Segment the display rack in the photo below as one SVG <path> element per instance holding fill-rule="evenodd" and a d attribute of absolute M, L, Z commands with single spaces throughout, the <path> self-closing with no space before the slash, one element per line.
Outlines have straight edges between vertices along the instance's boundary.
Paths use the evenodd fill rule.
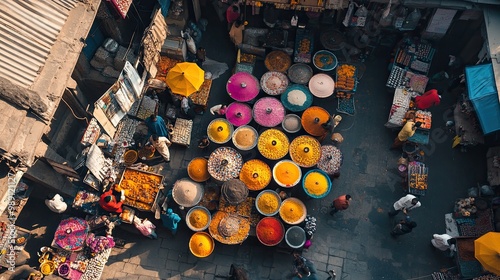
<path fill-rule="evenodd" d="M 404 118 L 407 111 L 408 111 L 412 95 L 412 93 L 406 89 L 401 87 L 399 87 L 395 90 L 392 104 L 387 123 L 384 125 L 389 128 L 393 128 L 402 127 L 404 124 Z"/>
<path fill-rule="evenodd" d="M 408 168 L 408 192 L 415 195 L 424 196 L 427 190 L 428 170 L 424 163 L 415 161 L 409 163 Z"/>

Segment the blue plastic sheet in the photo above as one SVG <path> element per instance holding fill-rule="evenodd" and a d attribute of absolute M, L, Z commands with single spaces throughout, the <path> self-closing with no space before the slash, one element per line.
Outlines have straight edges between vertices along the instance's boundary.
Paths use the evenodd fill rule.
<path fill-rule="evenodd" d="M 495 131 L 500 130 L 500 105 L 498 95 L 498 90 L 496 87 L 492 65 L 491 64 L 486 64 L 467 67 L 465 69 L 469 97 L 474 107 L 484 134 L 487 134 Z"/>

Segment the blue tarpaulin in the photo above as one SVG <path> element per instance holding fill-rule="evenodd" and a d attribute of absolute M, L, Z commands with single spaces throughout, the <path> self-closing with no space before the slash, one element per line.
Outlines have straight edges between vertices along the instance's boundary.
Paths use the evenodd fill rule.
<path fill-rule="evenodd" d="M 472 66 L 465 68 L 469 98 L 473 104 L 484 134 L 487 134 L 495 131 L 500 130 L 500 104 L 498 98 L 498 93 L 492 66 L 491 64 L 484 64 L 480 65 Z"/>

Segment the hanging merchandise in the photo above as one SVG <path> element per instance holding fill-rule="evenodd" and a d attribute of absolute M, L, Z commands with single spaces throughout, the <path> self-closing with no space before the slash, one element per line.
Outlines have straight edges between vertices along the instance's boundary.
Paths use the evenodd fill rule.
<path fill-rule="evenodd" d="M 421 14 L 419 10 L 418 9 L 414 9 L 406 18 L 401 27 L 400 30 L 414 30 L 417 26 L 420 20 L 421 16 Z"/>
<path fill-rule="evenodd" d="M 403 23 L 405 20 L 407 16 L 408 12 L 407 8 L 403 6 L 400 6 L 396 12 L 394 23 L 394 27 L 398 29 L 402 27 Z"/>
<path fill-rule="evenodd" d="M 345 17 L 342 23 L 343 23 L 344 26 L 347 27 L 349 26 L 351 17 L 353 13 L 354 8 L 354 4 L 355 3 L 351 2 L 348 7 L 348 9 L 346 13 Z"/>
<path fill-rule="evenodd" d="M 363 27 L 365 26 L 366 20 L 368 13 L 368 12 L 367 8 L 363 5 L 360 5 L 352 18 L 352 26 L 356 26 Z"/>

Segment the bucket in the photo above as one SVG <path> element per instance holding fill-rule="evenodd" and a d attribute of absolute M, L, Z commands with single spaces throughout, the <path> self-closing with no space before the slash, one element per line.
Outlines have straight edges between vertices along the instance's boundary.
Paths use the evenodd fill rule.
<path fill-rule="evenodd" d="M 292 226 L 286 231 L 285 238 L 286 243 L 292 248 L 296 249 L 300 248 L 305 244 L 306 240 L 306 235 L 304 229 L 298 226 Z"/>

